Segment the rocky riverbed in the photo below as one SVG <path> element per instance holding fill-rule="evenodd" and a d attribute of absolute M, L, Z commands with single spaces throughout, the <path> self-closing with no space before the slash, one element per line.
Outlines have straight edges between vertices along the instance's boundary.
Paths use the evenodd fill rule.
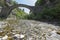
<path fill-rule="evenodd" d="M 0 40 L 60 40 L 60 26 L 57 26 L 50 24 L 38 21 L 30 20 L 25 20 L 19 19 L 7 18 L 6 20 L 0 21 Z"/>

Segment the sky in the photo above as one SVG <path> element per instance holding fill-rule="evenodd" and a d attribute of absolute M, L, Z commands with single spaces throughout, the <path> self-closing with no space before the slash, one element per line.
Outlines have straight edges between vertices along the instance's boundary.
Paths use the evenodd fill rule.
<path fill-rule="evenodd" d="M 18 4 L 21 3 L 19 4 L 24 4 L 32 6 L 36 5 L 35 4 L 36 0 L 15 0 Z M 22 7 L 21 9 L 25 9 L 23 10 L 27 13 L 29 13 L 30 10 L 26 8 Z"/>

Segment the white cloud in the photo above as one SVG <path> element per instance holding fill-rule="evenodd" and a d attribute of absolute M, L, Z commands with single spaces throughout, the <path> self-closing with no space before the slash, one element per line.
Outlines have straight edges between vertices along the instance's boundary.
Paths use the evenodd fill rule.
<path fill-rule="evenodd" d="M 34 3 L 38 0 L 14 0 L 17 2 L 23 4 L 25 4 L 33 6 L 36 4 Z"/>
<path fill-rule="evenodd" d="M 24 8 L 24 12 L 25 12 L 29 14 L 30 10 L 26 8 L 22 7 L 18 7 L 23 10 Z"/>
<path fill-rule="evenodd" d="M 30 5 L 34 6 L 36 1 L 37 0 L 29 0 L 26 2 L 29 2 L 29 6 Z"/>

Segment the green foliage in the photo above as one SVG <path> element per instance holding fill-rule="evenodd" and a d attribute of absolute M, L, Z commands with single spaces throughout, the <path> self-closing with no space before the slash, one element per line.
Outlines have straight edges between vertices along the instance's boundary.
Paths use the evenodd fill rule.
<path fill-rule="evenodd" d="M 47 7 L 43 7 L 43 9 L 39 14 L 37 11 L 36 15 L 32 14 L 31 15 L 30 13 L 31 17 L 29 16 L 30 19 L 39 20 L 47 20 L 51 21 L 55 19 L 60 20 L 60 3 L 58 3 L 53 7 L 49 8 Z M 38 6 L 40 5 L 38 4 L 37 4 Z"/>
<path fill-rule="evenodd" d="M 46 0 L 37 0 L 37 1 L 35 5 L 44 5 L 45 1 Z"/>
<path fill-rule="evenodd" d="M 17 19 L 18 18 L 23 19 L 27 19 L 27 16 L 28 14 L 24 12 L 24 11 L 17 8 L 18 9 L 15 9 Z"/>
<path fill-rule="evenodd" d="M 6 1 L 6 0 L 0 0 L 0 6 L 1 6 L 5 7 L 9 5 L 7 3 L 9 3 Z M 10 1 L 9 4 L 12 2 L 12 1 L 12 0 L 7 0 Z"/>

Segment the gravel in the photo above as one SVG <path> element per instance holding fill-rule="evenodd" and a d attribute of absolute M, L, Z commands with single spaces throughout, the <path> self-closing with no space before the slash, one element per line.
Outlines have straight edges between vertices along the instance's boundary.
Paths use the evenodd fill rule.
<path fill-rule="evenodd" d="M 40 21 L 34 21 L 34 20 L 22 20 L 22 19 L 21 20 L 13 20 L 12 18 L 10 21 L 12 21 L 13 20 L 13 21 L 16 21 L 16 23 L 14 22 L 13 24 L 9 23 L 9 20 L 5 20 L 5 21 L 3 21 L 5 24 L 2 25 L 0 21 L 1 28 L 3 25 L 7 26 L 5 25 L 7 23 L 10 27 L 14 28 L 13 30 L 20 32 L 19 34 L 21 35 L 22 33 L 24 37 L 22 40 L 60 40 L 60 26 L 56 26 L 52 24 L 44 23 L 44 22 L 40 22 Z M 19 40 L 18 38 L 17 40 Z M 5 23 L 5 22 L 7 22 Z M 57 32 L 59 32 L 57 33 Z M 17 33 L 16 33 L 17 34 Z M 1 39 L 1 38 L 0 38 Z"/>

